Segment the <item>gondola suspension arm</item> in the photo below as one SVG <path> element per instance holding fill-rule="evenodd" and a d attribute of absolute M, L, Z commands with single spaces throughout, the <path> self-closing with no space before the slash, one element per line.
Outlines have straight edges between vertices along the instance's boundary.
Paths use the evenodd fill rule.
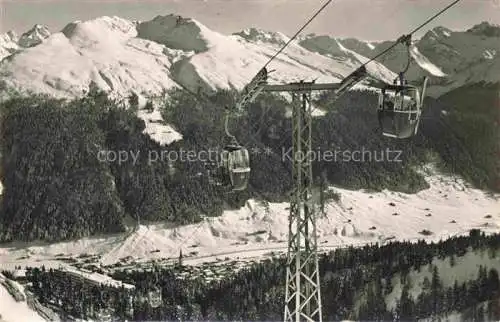
<path fill-rule="evenodd" d="M 231 144 L 237 144 L 237 142 L 236 137 L 229 132 L 229 121 L 230 113 L 227 107 L 226 108 L 224 123 L 224 128 L 226 136 L 230 138 Z"/>

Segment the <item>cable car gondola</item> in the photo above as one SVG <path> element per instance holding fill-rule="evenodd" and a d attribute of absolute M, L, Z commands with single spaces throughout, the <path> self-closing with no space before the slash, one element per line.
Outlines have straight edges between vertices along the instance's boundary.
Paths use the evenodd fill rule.
<path fill-rule="evenodd" d="M 233 191 L 241 191 L 246 189 L 247 187 L 250 175 L 249 154 L 247 149 L 240 145 L 236 142 L 235 142 L 224 147 L 222 154 L 223 169 L 225 170 L 226 174 L 226 180 L 231 186 Z"/>
<path fill-rule="evenodd" d="M 379 124 L 382 130 L 382 134 L 387 137 L 402 139 L 408 138 L 417 134 L 422 111 L 423 103 L 428 77 L 425 77 L 421 91 L 415 86 L 409 85 L 405 82 L 402 84 L 387 85 L 381 92 L 379 96 L 378 113 Z"/>
<path fill-rule="evenodd" d="M 381 91 L 379 95 L 378 112 L 378 116 L 380 127 L 384 136 L 394 138 L 403 139 L 411 137 L 417 134 L 418 126 L 420 121 L 428 78 L 425 76 L 421 91 L 415 86 L 408 84 L 404 77 L 404 75 L 408 69 L 411 59 L 410 51 L 411 41 L 411 35 L 406 35 L 401 41 L 407 46 L 408 58 L 408 62 L 404 71 L 399 73 L 399 76 L 392 85 L 386 85 Z"/>
<path fill-rule="evenodd" d="M 229 113 L 226 113 L 225 120 L 225 131 L 228 138 L 230 139 L 230 143 L 224 147 L 221 153 L 221 172 L 223 184 L 226 186 L 230 186 L 232 191 L 241 191 L 246 189 L 248 185 L 251 170 L 248 150 L 237 142 L 236 138 L 228 131 L 228 125 Z"/>

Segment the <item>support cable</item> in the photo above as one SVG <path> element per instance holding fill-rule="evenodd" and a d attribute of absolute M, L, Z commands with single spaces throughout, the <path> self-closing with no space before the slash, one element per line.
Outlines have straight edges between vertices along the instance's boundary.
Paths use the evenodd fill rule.
<path fill-rule="evenodd" d="M 328 6 L 333 0 L 328 0 L 301 28 L 297 31 L 281 49 L 276 52 L 264 66 L 263 68 L 265 68 L 283 51 L 310 23 Z"/>
<path fill-rule="evenodd" d="M 367 65 L 369 63 L 384 55 L 395 47 L 400 43 L 404 43 L 405 42 L 409 39 L 411 39 L 411 36 L 429 23 L 436 18 L 455 5 L 462 0 L 455 0 L 447 6 L 434 15 L 428 19 L 423 23 L 411 31 L 407 34 L 402 36 L 393 44 L 389 47 L 366 62 L 361 65 L 360 68 Z"/>

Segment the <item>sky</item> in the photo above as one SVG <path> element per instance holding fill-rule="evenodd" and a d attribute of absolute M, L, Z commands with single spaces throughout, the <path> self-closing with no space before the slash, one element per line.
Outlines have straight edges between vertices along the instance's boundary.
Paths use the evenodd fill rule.
<path fill-rule="evenodd" d="M 0 0 L 0 34 L 12 29 L 20 34 L 37 24 L 47 25 L 52 32 L 60 31 L 67 23 L 77 20 L 86 20 L 105 15 L 121 17 L 134 20 L 149 20 L 158 15 L 164 15 L 172 13 L 196 19 L 211 29 L 227 34 L 251 27 L 256 27 L 267 30 L 280 31 L 291 36 L 324 4 L 326 0 Z M 394 39 L 409 31 L 452 2 L 451 0 L 333 0 L 329 5 L 307 28 L 304 33 L 326 34 L 338 37 L 352 37 L 373 41 Z M 444 26 L 454 30 L 465 30 L 478 23 L 485 21 L 500 24 L 500 0 L 463 0 L 427 26 L 424 32 L 435 26 Z"/>

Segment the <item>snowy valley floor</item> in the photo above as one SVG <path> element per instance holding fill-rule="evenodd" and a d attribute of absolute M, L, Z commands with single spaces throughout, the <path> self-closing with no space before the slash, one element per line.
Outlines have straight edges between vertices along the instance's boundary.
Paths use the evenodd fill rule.
<path fill-rule="evenodd" d="M 177 259 L 182 248 L 184 263 L 193 265 L 220 260 L 261 258 L 274 252 L 285 252 L 288 229 L 287 217 L 289 212 L 287 203 L 271 204 L 266 208 L 261 202 L 249 201 L 243 209 L 226 212 L 219 218 L 207 218 L 201 223 L 174 228 L 169 228 L 161 224 L 139 227 L 133 231 L 125 234 L 44 245 L 6 245 L 0 248 L 0 269 L 11 269 L 18 265 L 58 267 L 64 263 L 58 257 L 76 257 L 85 254 L 98 256 L 101 265 L 109 265 L 119 262 L 130 264 L 158 259 Z M 384 242 L 391 240 L 440 240 L 455 235 L 466 234 L 470 229 L 477 228 L 487 232 L 500 232 L 500 198 L 469 187 L 462 180 L 434 174 L 427 179 L 431 188 L 412 195 L 387 191 L 372 193 L 334 188 L 342 196 L 339 203 L 330 202 L 325 208 L 326 214 L 318 220 L 319 246 L 325 250 L 351 245 L 361 246 L 367 243 Z M 431 232 L 428 236 L 420 233 L 425 230 Z"/>

